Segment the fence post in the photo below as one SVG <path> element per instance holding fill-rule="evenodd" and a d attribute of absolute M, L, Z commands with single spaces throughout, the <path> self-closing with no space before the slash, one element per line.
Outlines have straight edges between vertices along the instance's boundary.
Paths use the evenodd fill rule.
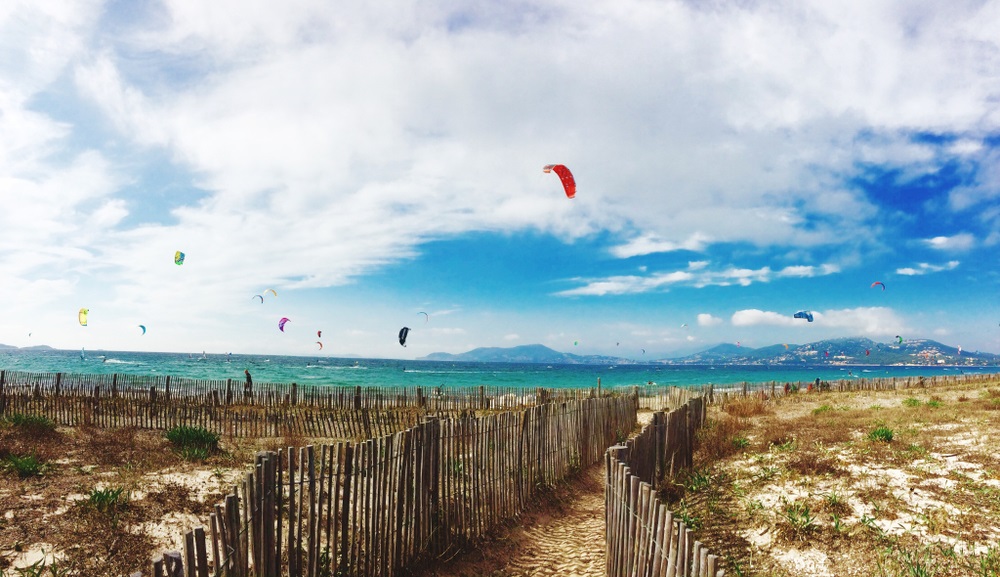
<path fill-rule="evenodd" d="M 349 535 L 351 504 L 356 497 L 351 494 L 354 454 L 354 447 L 349 443 L 345 445 L 343 492 L 341 505 L 340 524 L 340 549 L 341 555 L 338 565 L 337 574 L 346 573 L 350 568 L 350 559 Z"/>
<path fill-rule="evenodd" d="M 355 389 L 354 404 L 354 409 L 359 411 L 362 407 L 362 387 L 357 385 Z"/>
<path fill-rule="evenodd" d="M 294 405 L 293 406 L 297 404 L 297 384 L 293 382 L 291 385 L 291 405 Z"/>
<path fill-rule="evenodd" d="M 182 556 L 179 551 L 171 551 L 163 553 L 163 559 L 167 577 L 184 577 Z"/>

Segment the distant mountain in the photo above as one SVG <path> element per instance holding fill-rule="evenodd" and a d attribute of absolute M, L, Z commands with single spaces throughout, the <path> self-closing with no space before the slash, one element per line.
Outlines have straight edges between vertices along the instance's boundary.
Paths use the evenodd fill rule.
<path fill-rule="evenodd" d="M 17 349 L 18 347 L 10 345 L 2 344 L 0 344 L 0 349 Z"/>
<path fill-rule="evenodd" d="M 0 344 L 0 350 L 10 350 L 14 349 L 25 350 L 56 350 L 51 347 L 47 345 L 38 345 L 27 347 L 19 347 L 10 345 Z"/>
<path fill-rule="evenodd" d="M 928 339 L 913 339 L 880 343 L 867 338 L 841 338 L 819 341 L 803 345 L 789 344 L 773 345 L 757 349 L 727 344 L 719 345 L 702 352 L 675 359 L 663 361 L 668 364 L 759 364 L 782 365 L 807 364 L 857 365 L 905 365 L 921 364 L 968 365 L 972 366 L 993 365 L 1000 363 L 1000 355 L 963 350 Z"/>
<path fill-rule="evenodd" d="M 651 364 L 683 365 L 694 364 L 756 365 L 794 365 L 799 364 L 822 365 L 925 365 L 932 364 L 977 366 L 1000 365 L 1000 355 L 962 350 L 932 340 L 918 339 L 880 343 L 867 338 L 856 337 L 825 340 L 801 345 L 789 343 L 756 348 L 726 343 L 717 345 L 704 351 L 678 358 L 645 361 Z M 478 348 L 461 354 L 433 353 L 417 360 L 564 364 L 635 364 L 637 360 L 601 355 L 577 355 L 559 352 L 540 344 L 535 344 L 506 348 Z"/>
<path fill-rule="evenodd" d="M 504 348 L 493 347 L 479 348 L 461 354 L 433 353 L 417 360 L 451 361 L 531 363 L 580 364 L 595 364 L 614 363 L 622 360 L 615 357 L 592 355 L 576 355 L 559 352 L 540 344 L 535 344 Z"/>

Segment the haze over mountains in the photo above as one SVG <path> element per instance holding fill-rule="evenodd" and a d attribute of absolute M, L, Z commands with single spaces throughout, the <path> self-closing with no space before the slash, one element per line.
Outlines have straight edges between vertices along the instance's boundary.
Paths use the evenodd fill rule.
<path fill-rule="evenodd" d="M 928 339 L 912 339 L 897 343 L 879 343 L 867 338 L 840 338 L 804 344 L 777 344 L 759 348 L 754 348 L 730 344 L 721 344 L 697 353 L 681 357 L 649 360 L 599 355 L 577 355 L 560 352 L 539 344 L 502 348 L 479 348 L 460 354 L 434 353 L 418 360 L 489 362 L 580 364 L 713 364 L 785 365 L 806 364 L 856 365 L 958 365 L 975 366 L 1000 365 L 1000 355 L 962 350 Z"/>

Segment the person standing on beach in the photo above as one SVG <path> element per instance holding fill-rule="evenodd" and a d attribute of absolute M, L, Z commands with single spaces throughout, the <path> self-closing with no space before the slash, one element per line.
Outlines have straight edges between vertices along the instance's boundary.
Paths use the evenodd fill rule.
<path fill-rule="evenodd" d="M 246 380 L 244 394 L 247 399 L 252 393 L 252 378 L 251 374 L 248 369 L 245 369 L 245 376 Z"/>

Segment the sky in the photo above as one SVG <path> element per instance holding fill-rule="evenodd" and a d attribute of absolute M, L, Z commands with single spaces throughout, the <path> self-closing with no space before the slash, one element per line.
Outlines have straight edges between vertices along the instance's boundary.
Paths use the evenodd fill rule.
<path fill-rule="evenodd" d="M 890 1 L 404 0 L 270 2 L 253 0 L 77 1 L 12 0 L 0 4 L 0 341 L 19 347 L 400 358 L 539 343 L 564 352 L 652 359 L 675 357 L 727 342 L 753 347 L 845 337 L 928 338 L 967 350 L 1000 351 L 1000 1 Z M 578 194 L 569 200 L 548 163 L 571 168 Z M 402 326 L 411 328 L 406 348 L 396 341 Z M 813 312 L 813 323 L 791 317 L 799 309 Z M 77 322 L 80 308 L 90 309 L 86 328 Z"/>

